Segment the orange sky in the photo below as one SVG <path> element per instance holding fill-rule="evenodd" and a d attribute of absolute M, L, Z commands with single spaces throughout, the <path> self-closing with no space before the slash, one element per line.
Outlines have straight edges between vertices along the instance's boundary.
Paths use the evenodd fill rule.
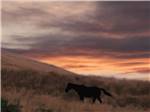
<path fill-rule="evenodd" d="M 149 14 L 150 10 L 150 2 L 106 2 L 102 1 L 98 2 L 51 2 L 47 1 L 43 2 L 42 1 L 38 2 L 33 1 L 27 2 L 24 0 L 22 2 L 14 1 L 2 1 L 2 48 L 25 55 L 36 60 L 61 67 L 79 74 L 92 75 L 111 76 L 115 77 L 128 78 L 150 80 L 150 38 L 150 18 Z"/>
<path fill-rule="evenodd" d="M 127 59 L 121 60 L 123 59 L 118 59 L 100 58 L 96 58 L 81 56 L 68 56 L 70 57 L 61 56 L 57 57 L 58 56 L 54 57 L 47 57 L 39 58 L 38 60 L 45 63 L 52 64 L 53 64 L 71 71 L 76 73 L 88 75 L 92 74 L 93 75 L 98 75 L 107 76 L 109 73 L 109 76 L 120 75 L 124 75 L 126 78 L 129 74 L 133 76 L 135 75 L 137 78 L 137 74 L 143 74 L 144 77 L 149 71 L 150 73 L 150 67 L 149 69 L 150 64 L 148 59 L 147 58 L 145 59 Z M 149 79 L 148 74 L 145 78 L 145 80 L 149 80 L 148 77 Z"/>

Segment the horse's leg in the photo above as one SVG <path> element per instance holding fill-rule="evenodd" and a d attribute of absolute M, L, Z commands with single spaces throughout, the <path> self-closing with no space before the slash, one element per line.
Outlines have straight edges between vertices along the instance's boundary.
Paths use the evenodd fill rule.
<path fill-rule="evenodd" d="M 97 98 L 93 97 L 93 103 L 95 103 L 96 99 Z"/>
<path fill-rule="evenodd" d="M 100 97 L 98 97 L 99 102 L 102 103 L 102 101 Z"/>
<path fill-rule="evenodd" d="M 84 98 L 81 94 L 80 96 L 80 100 L 83 101 L 84 101 Z"/>

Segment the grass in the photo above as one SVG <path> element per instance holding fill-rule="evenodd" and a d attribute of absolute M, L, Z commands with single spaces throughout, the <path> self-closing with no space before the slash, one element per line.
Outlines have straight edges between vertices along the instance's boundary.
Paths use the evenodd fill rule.
<path fill-rule="evenodd" d="M 109 79 L 100 77 L 92 76 L 63 75 L 54 73 L 55 72 L 45 73 L 40 73 L 35 71 L 27 70 L 17 71 L 5 69 L 2 69 L 2 97 L 6 99 L 10 102 L 14 103 L 19 100 L 21 107 L 22 105 L 22 112 L 92 112 L 127 112 L 125 111 L 132 112 L 148 112 L 150 109 L 150 98 L 149 96 L 150 92 L 149 88 L 150 86 L 150 82 L 145 81 L 134 81 L 122 80 L 118 80 L 111 78 Z M 99 102 L 96 102 L 96 104 L 92 104 L 90 99 L 86 99 L 85 103 L 80 102 L 78 97 L 76 93 L 74 92 L 73 91 L 67 94 L 63 91 L 65 87 L 68 82 L 72 82 L 80 84 L 91 85 L 93 85 L 105 88 L 109 91 L 115 96 L 115 100 L 104 96 L 103 100 L 104 102 L 103 104 L 99 104 Z"/>
<path fill-rule="evenodd" d="M 134 108 L 131 106 L 130 105 L 122 108 L 123 107 L 116 106 L 118 107 L 114 107 L 110 105 L 106 104 L 99 104 L 97 101 L 96 104 L 89 103 L 87 99 L 84 103 L 83 103 L 79 101 L 75 101 L 75 100 L 68 101 L 60 97 L 57 97 L 49 95 L 38 95 L 36 94 L 32 91 L 25 92 L 24 90 L 18 91 L 20 92 L 13 90 L 8 91 L 3 91 L 6 93 L 1 96 L 7 98 L 7 100 L 12 101 L 10 102 L 15 103 L 18 99 L 20 102 L 21 107 L 22 105 L 22 112 L 39 112 L 44 111 L 44 112 L 48 111 L 53 112 L 128 112 L 148 112 L 148 110 L 144 110 L 141 108 L 134 107 Z M 12 96 L 13 93 L 13 98 Z"/>

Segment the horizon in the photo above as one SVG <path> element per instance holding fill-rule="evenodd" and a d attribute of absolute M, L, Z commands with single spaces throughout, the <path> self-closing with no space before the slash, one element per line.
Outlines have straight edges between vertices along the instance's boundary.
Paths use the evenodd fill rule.
<path fill-rule="evenodd" d="M 150 59 L 150 18 L 149 14 L 150 10 L 150 2 L 105 2 L 103 1 L 97 2 L 32 2 L 6 1 L 2 1 L 2 48 L 8 49 L 12 52 L 19 53 L 35 60 L 49 64 L 52 64 L 65 69 L 79 74 L 88 75 L 95 75 L 107 77 L 112 77 L 119 78 L 121 77 L 129 79 L 146 80 L 150 80 Z"/>

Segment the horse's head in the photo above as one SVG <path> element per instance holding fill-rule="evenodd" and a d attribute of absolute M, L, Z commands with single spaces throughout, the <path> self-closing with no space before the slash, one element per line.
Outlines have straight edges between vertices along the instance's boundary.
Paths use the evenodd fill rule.
<path fill-rule="evenodd" d="M 68 92 L 71 88 L 72 90 L 72 84 L 70 83 L 68 83 L 66 89 L 65 87 L 65 92 Z"/>

